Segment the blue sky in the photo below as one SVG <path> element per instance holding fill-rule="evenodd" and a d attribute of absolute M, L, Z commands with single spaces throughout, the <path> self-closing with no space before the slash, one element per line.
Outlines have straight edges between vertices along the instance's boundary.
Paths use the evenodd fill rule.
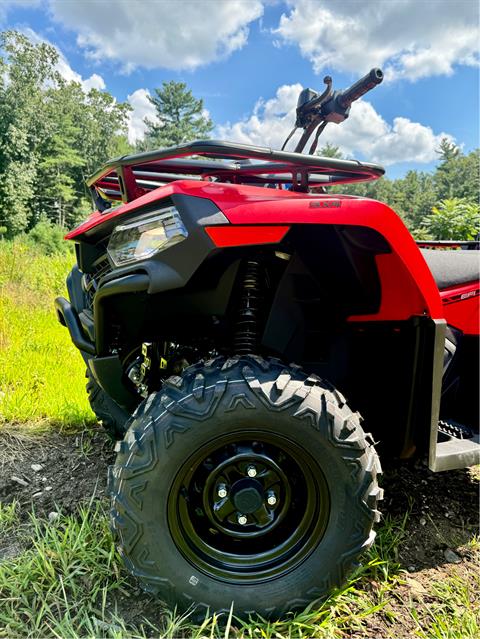
<path fill-rule="evenodd" d="M 381 66 L 386 73 L 386 82 L 353 106 L 349 120 L 340 126 L 329 124 L 324 140 L 339 145 L 346 156 L 383 163 L 391 177 L 398 177 L 411 168 L 430 170 L 434 165 L 439 140 L 446 134 L 467 152 L 479 145 L 479 69 L 478 64 L 479 12 L 476 0 L 74 0 L 0 0 L 0 28 L 16 28 L 55 45 L 62 54 L 61 69 L 66 78 L 83 82 L 86 90 L 90 87 L 105 88 L 121 101 L 128 100 L 133 106 L 129 133 L 132 140 L 142 137 L 144 115 L 153 116 L 147 95 L 165 80 L 184 80 L 197 97 L 201 97 L 216 126 L 215 135 L 236 141 L 279 147 L 293 124 L 295 101 L 301 87 L 321 88 L 324 74 L 333 75 L 335 88 L 346 87 L 374 66 Z"/>

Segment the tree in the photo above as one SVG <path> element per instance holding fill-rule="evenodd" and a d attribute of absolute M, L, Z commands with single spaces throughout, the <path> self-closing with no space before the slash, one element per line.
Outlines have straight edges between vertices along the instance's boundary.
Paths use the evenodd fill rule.
<path fill-rule="evenodd" d="M 147 129 L 145 140 L 141 145 L 143 149 L 164 148 L 207 137 L 213 127 L 212 121 L 205 113 L 202 99 L 196 99 L 185 83 L 171 81 L 163 83 L 162 88 L 156 88 L 153 96 L 149 96 L 150 102 L 156 107 L 156 121 L 145 118 Z"/>
<path fill-rule="evenodd" d="M 39 148 L 38 181 L 36 187 L 38 202 L 36 217 L 46 216 L 61 226 L 65 226 L 69 215 L 69 207 L 74 207 L 79 196 L 75 176 L 75 169 L 84 166 L 85 162 L 79 148 L 80 128 L 76 117 L 60 88 L 46 92 L 45 100 L 47 108 L 49 133 L 43 141 Z"/>
<path fill-rule="evenodd" d="M 109 93 L 92 89 L 86 94 L 79 83 L 59 81 L 56 86 L 45 91 L 44 100 L 46 108 L 49 133 L 40 147 L 39 179 L 36 188 L 38 203 L 36 216 L 46 214 L 48 218 L 60 224 L 68 226 L 75 224 L 88 207 L 87 202 L 91 199 L 84 180 L 109 158 L 119 155 L 119 150 L 125 147 L 127 120 L 129 105 L 118 103 Z"/>
<path fill-rule="evenodd" d="M 438 206 L 433 206 L 431 214 L 427 215 L 420 226 L 435 240 L 471 240 L 475 239 L 480 229 L 480 206 L 476 203 L 472 203 L 465 199 L 455 198 L 441 201 Z"/>
<path fill-rule="evenodd" d="M 448 139 L 445 137 L 441 139 L 439 147 L 435 152 L 439 155 L 442 162 L 446 162 L 456 158 L 460 155 L 460 148 Z"/>
<path fill-rule="evenodd" d="M 392 206 L 404 219 L 410 228 L 417 228 L 421 223 L 426 213 L 430 211 L 438 199 L 434 186 L 434 181 L 431 175 L 427 173 L 411 170 L 402 178 L 394 181 L 395 195 L 393 199 Z"/>
<path fill-rule="evenodd" d="M 343 155 L 341 152 L 339 147 L 334 145 L 327 142 L 324 146 L 320 148 L 317 154 L 322 157 L 328 157 L 333 158 L 342 159 Z"/>
<path fill-rule="evenodd" d="M 89 195 L 84 179 L 109 158 L 130 150 L 126 137 L 129 105 L 117 102 L 108 92 L 92 89 L 87 94 L 79 83 L 65 81 L 55 69 L 59 54 L 53 46 L 44 43 L 34 44 L 24 35 L 13 30 L 0 34 L 0 225 L 7 227 L 7 237 L 29 229 L 43 218 L 67 226 L 74 224 L 86 212 Z"/>
<path fill-rule="evenodd" d="M 46 43 L 34 44 L 24 35 L 14 31 L 8 31 L 0 34 L 0 46 L 3 51 L 0 67 L 1 82 L 0 87 L 0 224 L 7 226 L 7 235 L 13 235 L 27 228 L 32 216 L 32 203 L 34 196 L 34 187 L 37 177 L 38 144 L 45 136 L 45 127 L 43 91 L 46 84 L 54 82 L 56 78 L 55 65 L 58 59 L 58 54 L 54 48 Z"/>
<path fill-rule="evenodd" d="M 474 202 L 478 201 L 480 185 L 480 154 L 478 149 L 466 155 L 461 152 L 460 148 L 446 138 L 443 138 L 440 143 L 439 149 L 436 151 L 440 158 L 441 162 L 434 174 L 434 180 L 437 197 L 437 201 L 441 199 L 466 198 Z"/>

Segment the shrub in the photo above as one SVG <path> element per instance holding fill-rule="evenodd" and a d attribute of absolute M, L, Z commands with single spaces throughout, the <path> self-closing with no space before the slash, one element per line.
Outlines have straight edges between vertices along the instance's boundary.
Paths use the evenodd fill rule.
<path fill-rule="evenodd" d="M 47 255 L 52 255 L 60 253 L 65 253 L 70 249 L 64 239 L 65 229 L 48 221 L 43 219 L 38 222 L 27 234 L 27 241 L 41 252 Z"/>
<path fill-rule="evenodd" d="M 480 230 L 480 207 L 477 203 L 473 203 L 464 198 L 443 199 L 437 206 L 432 207 L 432 213 L 426 216 L 421 225 L 425 231 L 435 240 L 474 240 Z"/>

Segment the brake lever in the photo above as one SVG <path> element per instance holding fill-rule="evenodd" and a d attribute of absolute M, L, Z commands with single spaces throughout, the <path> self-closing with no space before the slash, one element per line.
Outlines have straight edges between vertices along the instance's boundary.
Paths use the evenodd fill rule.
<path fill-rule="evenodd" d="M 293 129 L 290 133 L 282 146 L 283 151 L 289 141 L 298 128 L 302 128 L 305 130 L 295 148 L 295 152 L 302 153 L 306 143 L 314 131 L 321 122 L 323 118 L 320 117 L 319 107 L 331 98 L 333 93 L 332 88 L 332 78 L 328 75 L 324 77 L 323 81 L 326 86 L 324 92 L 302 107 L 302 116 L 297 108 L 297 120 Z M 318 143 L 318 134 L 316 140 Z"/>
<path fill-rule="evenodd" d="M 311 105 L 309 105 L 309 110 L 314 108 L 318 106 L 321 106 L 324 101 L 331 97 L 332 93 L 332 85 L 333 81 L 331 76 L 328 75 L 324 77 L 323 81 L 327 86 L 323 93 L 312 101 Z"/>

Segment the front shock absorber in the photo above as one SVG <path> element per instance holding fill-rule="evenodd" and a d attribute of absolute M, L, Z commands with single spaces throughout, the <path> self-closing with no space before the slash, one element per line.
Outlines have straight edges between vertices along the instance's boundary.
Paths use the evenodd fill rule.
<path fill-rule="evenodd" d="M 234 341 L 234 352 L 239 355 L 254 354 L 257 352 L 259 327 L 259 320 L 261 300 L 261 275 L 260 262 L 250 259 L 245 262 L 243 277 L 241 284 L 241 288 L 240 301 Z"/>

